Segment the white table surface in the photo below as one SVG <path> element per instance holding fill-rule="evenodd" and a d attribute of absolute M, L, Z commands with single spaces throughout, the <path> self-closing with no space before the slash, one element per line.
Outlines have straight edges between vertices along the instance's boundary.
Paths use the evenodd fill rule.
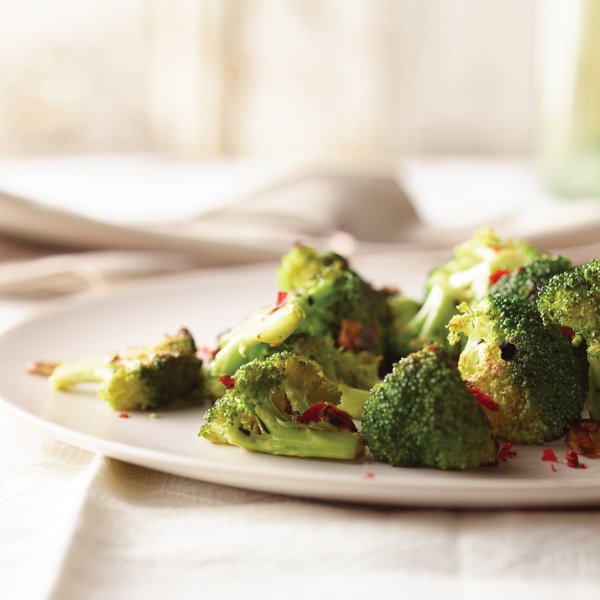
<path fill-rule="evenodd" d="M 600 509 L 545 511 L 453 511 L 371 507 L 304 500 L 234 489 L 164 474 L 92 454 L 44 436 L 0 412 L 0 599 L 203 598 L 213 593 L 228 599 L 234 592 L 244 598 L 371 597 L 416 593 L 428 597 L 467 598 L 564 598 L 587 594 L 594 599 L 600 591 Z M 5 329 L 42 307 L 44 301 L 0 298 L 0 331 Z"/>

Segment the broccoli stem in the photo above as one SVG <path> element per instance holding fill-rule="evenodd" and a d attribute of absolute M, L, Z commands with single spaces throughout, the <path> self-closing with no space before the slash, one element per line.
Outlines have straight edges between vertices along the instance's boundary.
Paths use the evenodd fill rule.
<path fill-rule="evenodd" d="M 100 356 L 90 358 L 70 361 L 59 364 L 53 371 L 48 379 L 49 383 L 57 390 L 63 390 L 81 383 L 101 383 L 105 381 L 109 378 L 112 371 L 110 365 L 112 357 Z"/>
<path fill-rule="evenodd" d="M 593 344 L 588 344 L 587 353 L 589 365 L 589 369 L 588 373 L 589 379 L 588 409 L 591 417 L 594 421 L 600 422 L 600 342 Z"/>
<path fill-rule="evenodd" d="M 445 291 L 443 287 L 439 285 L 435 285 L 430 291 L 423 305 L 416 315 L 410 320 L 407 326 L 407 330 L 413 335 L 423 341 L 445 341 L 445 327 L 452 317 L 456 312 L 456 304 L 454 298 Z"/>
<path fill-rule="evenodd" d="M 297 328 L 304 317 L 304 312 L 299 302 L 291 301 L 275 311 L 268 313 L 251 327 L 235 333 L 216 354 L 211 367 L 213 373 L 221 375 L 233 375 L 238 368 L 253 359 L 266 354 L 266 346 L 277 346 L 284 342 Z"/>
<path fill-rule="evenodd" d="M 301 457 L 326 458 L 346 460 L 350 460 L 359 456 L 363 449 L 362 437 L 358 434 L 348 431 L 327 431 L 319 430 L 318 426 L 314 426 L 282 421 L 267 411 L 257 409 L 257 415 L 269 431 L 269 435 L 259 435 L 253 434 L 249 436 L 235 428 L 230 431 L 228 436 L 232 443 L 248 450 L 265 453 Z"/>
<path fill-rule="evenodd" d="M 342 383 L 338 383 L 338 387 L 341 393 L 339 408 L 345 411 L 354 419 L 360 419 L 362 415 L 364 404 L 369 397 L 369 390 L 365 390 L 350 386 Z"/>

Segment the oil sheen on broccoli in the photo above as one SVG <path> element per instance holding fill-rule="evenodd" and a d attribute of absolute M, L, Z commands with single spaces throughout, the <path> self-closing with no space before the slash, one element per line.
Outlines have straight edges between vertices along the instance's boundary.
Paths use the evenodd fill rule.
<path fill-rule="evenodd" d="M 522 299 L 490 294 L 479 303 L 470 305 L 465 303 L 460 306 L 461 314 L 454 317 L 449 324 L 451 342 L 456 342 L 463 336 L 468 339 L 459 359 L 459 368 L 462 376 L 470 385 L 486 394 L 496 403 L 499 410 L 485 410 L 496 437 L 517 443 L 539 444 L 562 437 L 573 421 L 579 418 L 585 398 L 585 384 L 578 359 L 567 338 L 557 327 L 544 325 L 536 309 Z"/>
<path fill-rule="evenodd" d="M 570 271 L 554 276 L 542 290 L 538 299 L 538 308 L 544 320 L 570 329 L 575 335 L 572 342 L 577 345 L 585 340 L 587 357 L 589 364 L 589 378 L 588 409 L 593 420 L 600 421 L 600 259 L 595 259 Z"/>
<path fill-rule="evenodd" d="M 370 350 L 380 354 L 384 349 L 384 338 L 383 331 L 390 318 L 386 294 L 374 289 L 350 268 L 346 259 L 334 253 L 318 254 L 315 249 L 307 246 L 296 245 L 283 257 L 278 276 L 281 289 L 277 303 L 247 318 L 220 337 L 218 341 L 219 350 L 211 364 L 211 370 L 218 375 L 233 375 L 240 366 L 252 359 L 262 357 L 269 353 L 269 347 L 277 347 L 293 335 L 302 334 L 317 337 L 333 337 L 337 345 L 354 350 Z"/>
<path fill-rule="evenodd" d="M 455 314 L 457 305 L 464 301 L 476 301 L 485 297 L 491 285 L 500 274 L 514 271 L 546 255 L 522 240 L 510 240 L 503 243 L 491 229 L 481 229 L 476 232 L 473 238 L 463 243 L 456 248 L 452 259 L 445 264 L 432 270 L 426 282 L 426 298 L 421 308 L 406 326 L 406 331 L 413 339 L 411 346 L 415 349 L 427 341 L 435 341 L 445 344 L 447 336 L 446 325 Z"/>
<path fill-rule="evenodd" d="M 496 462 L 496 443 L 483 411 L 473 398 L 446 349 L 438 345 L 431 344 L 399 361 L 381 383 L 374 386 L 364 408 L 361 431 L 373 457 L 397 467 L 411 467 L 422 466 L 440 469 L 467 469 Z"/>
<path fill-rule="evenodd" d="M 61 363 L 53 369 L 49 377 L 50 384 L 57 390 L 64 390 L 85 383 L 98 383 L 97 395 L 104 399 L 116 410 L 124 411 L 153 409 L 165 406 L 178 399 L 184 399 L 195 393 L 202 384 L 202 362 L 196 355 L 196 347 L 193 337 L 187 329 L 182 329 L 174 335 L 166 337 L 155 345 L 128 349 L 118 353 L 71 361 Z"/>
<path fill-rule="evenodd" d="M 319 365 L 312 360 L 284 350 L 263 359 L 256 359 L 244 365 L 236 372 L 233 384 L 205 415 L 205 422 L 199 434 L 213 443 L 230 444 L 252 451 L 278 455 L 353 460 L 362 455 L 364 448 L 362 437 L 347 414 L 336 406 L 339 402 L 340 393 L 336 385 L 324 376 Z"/>

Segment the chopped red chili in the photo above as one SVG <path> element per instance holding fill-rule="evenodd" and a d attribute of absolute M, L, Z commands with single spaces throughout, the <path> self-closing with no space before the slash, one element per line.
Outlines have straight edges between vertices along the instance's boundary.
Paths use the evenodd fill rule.
<path fill-rule="evenodd" d="M 567 467 L 574 468 L 580 468 L 584 469 L 588 466 L 579 462 L 579 458 L 576 452 L 569 448 L 565 454 L 565 458 Z"/>
<path fill-rule="evenodd" d="M 219 376 L 219 381 L 224 385 L 226 389 L 230 389 L 234 387 L 235 385 L 235 379 L 232 377 L 228 375 L 224 375 L 220 377 Z"/>
<path fill-rule="evenodd" d="M 502 461 L 506 462 L 509 458 L 513 458 L 518 454 L 512 450 L 512 442 L 507 441 L 502 443 L 497 453 L 497 458 Z"/>
<path fill-rule="evenodd" d="M 325 420 L 335 426 L 353 431 L 357 431 L 356 427 L 350 416 L 344 411 L 333 404 L 328 402 L 319 402 L 312 405 L 298 417 L 298 421 L 307 424 L 313 422 L 317 422 Z"/>
<path fill-rule="evenodd" d="M 543 461 L 554 462 L 558 462 L 558 460 L 552 448 L 545 448 L 543 451 L 541 460 Z"/>
<path fill-rule="evenodd" d="M 129 417 L 129 415 L 127 413 L 123 412 L 119 412 L 118 415 L 119 418 L 124 419 L 130 418 Z"/>
<path fill-rule="evenodd" d="M 301 423 L 317 422 L 321 420 L 321 416 L 325 406 L 325 402 L 319 402 L 314 404 L 307 409 L 298 417 L 298 421 L 303 422 Z"/>
<path fill-rule="evenodd" d="M 570 328 L 565 326 L 560 326 L 560 331 L 566 336 L 570 343 L 571 342 L 572 342 L 575 336 L 575 332 Z"/>
<path fill-rule="evenodd" d="M 374 479 L 375 477 L 375 473 L 371 471 L 367 471 L 363 476 L 363 479 Z"/>
<path fill-rule="evenodd" d="M 469 390 L 477 403 L 484 408 L 496 412 L 500 412 L 500 406 L 487 394 L 478 388 L 471 384 L 468 385 Z"/>
<path fill-rule="evenodd" d="M 279 309 L 281 308 L 286 304 L 288 293 L 284 291 L 278 291 L 277 297 L 275 305 L 275 309 Z"/>
<path fill-rule="evenodd" d="M 340 331 L 338 338 L 338 344 L 344 348 L 350 350 L 357 350 L 360 346 L 360 338 L 363 325 L 360 322 L 347 319 L 342 319 Z"/>
<path fill-rule="evenodd" d="M 489 280 L 489 282 L 490 286 L 494 285 L 501 278 L 506 275 L 510 274 L 510 271 L 509 271 L 505 269 L 498 269 L 490 275 Z"/>

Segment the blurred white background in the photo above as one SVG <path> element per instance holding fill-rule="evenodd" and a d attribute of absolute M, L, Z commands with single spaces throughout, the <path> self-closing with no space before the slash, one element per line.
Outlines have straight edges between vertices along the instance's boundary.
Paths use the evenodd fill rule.
<path fill-rule="evenodd" d="M 11 156 L 111 152 L 156 152 L 207 158 L 243 155 L 348 156 L 360 158 L 405 153 L 523 153 L 531 147 L 533 90 L 532 75 L 535 0 L 181 0 L 3 0 L 0 24 L 0 156 Z"/>

